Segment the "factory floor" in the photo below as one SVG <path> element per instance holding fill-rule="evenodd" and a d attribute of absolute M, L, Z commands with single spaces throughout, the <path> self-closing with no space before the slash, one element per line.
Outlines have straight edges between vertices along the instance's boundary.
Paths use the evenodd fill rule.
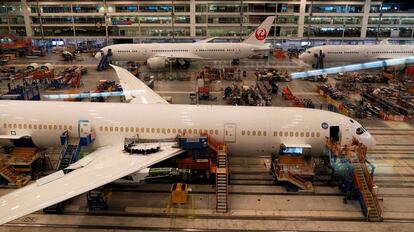
<path fill-rule="evenodd" d="M 0 231 L 72 231 L 124 231 L 128 230 L 141 231 L 187 230 L 202 231 L 239 231 L 243 230 L 294 231 L 414 231 L 414 124 L 410 122 L 395 122 L 363 119 L 359 120 L 373 135 L 377 141 L 377 148 L 368 152 L 368 160 L 376 166 L 374 181 L 378 186 L 384 213 L 384 223 L 365 222 L 358 201 L 350 200 L 345 203 L 338 187 L 333 187 L 322 184 L 316 184 L 314 193 L 288 191 L 283 184 L 274 185 L 269 171 L 270 156 L 256 156 L 242 157 L 232 153 L 230 158 L 231 183 L 229 191 L 229 213 L 221 214 L 215 212 L 215 189 L 210 185 L 189 185 L 192 190 L 188 202 L 183 205 L 170 204 L 170 184 L 144 184 L 119 187 L 113 186 L 108 211 L 87 212 L 85 195 L 74 198 L 65 209 L 65 214 L 61 215 L 44 214 L 39 212 L 26 216 L 0 227 Z M 216 62 L 195 62 L 188 71 L 151 72 L 156 78 L 155 89 L 160 95 L 172 97 L 173 104 L 190 104 L 189 93 L 195 91 L 197 74 L 203 66 L 220 67 L 229 67 L 231 63 L 226 61 Z M 56 54 L 37 60 L 22 59 L 17 61 L 13 61 L 8 65 L 24 66 L 32 62 L 43 63 L 52 62 L 58 69 L 68 65 L 82 65 L 87 67 L 89 72 L 84 76 L 81 91 L 93 91 L 100 79 L 117 80 L 115 72 L 111 70 L 96 72 L 96 61 L 91 57 L 82 54 L 82 60 L 67 63 L 60 61 Z M 274 66 L 292 71 L 304 69 L 298 60 L 247 60 L 242 62 L 239 68 L 247 71 L 247 83 L 253 83 L 255 69 L 265 66 Z M 310 98 L 315 104 L 327 102 L 313 91 L 317 83 L 300 80 L 279 84 L 282 86 L 289 85 L 297 97 Z M 233 84 L 223 80 L 212 94 L 218 97 L 217 101 L 203 101 L 198 104 L 226 104 L 221 98 L 222 94 L 220 88 Z M 192 81 L 172 81 L 162 80 L 171 75 L 190 75 Z M 272 106 L 291 106 L 289 102 L 282 99 L 280 94 L 273 99 Z M 47 90 L 40 93 L 47 94 L 63 93 L 69 90 Z M 0 196 L 13 190 L 0 189 Z M 143 68 L 145 74 L 149 71 Z"/>

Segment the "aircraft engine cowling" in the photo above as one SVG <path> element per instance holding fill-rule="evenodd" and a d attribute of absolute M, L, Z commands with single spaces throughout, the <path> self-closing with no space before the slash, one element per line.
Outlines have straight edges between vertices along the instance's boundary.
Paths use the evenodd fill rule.
<path fill-rule="evenodd" d="M 147 64 L 150 69 L 161 69 L 166 67 L 167 62 L 167 58 L 163 57 L 153 57 L 148 59 L 147 60 Z"/>

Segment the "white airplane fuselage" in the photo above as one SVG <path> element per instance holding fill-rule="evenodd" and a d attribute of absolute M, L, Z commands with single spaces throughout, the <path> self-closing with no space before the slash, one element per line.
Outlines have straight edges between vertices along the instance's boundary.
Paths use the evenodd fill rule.
<path fill-rule="evenodd" d="M 108 46 L 101 49 L 106 55 L 110 48 L 112 52 L 112 60 L 117 61 L 146 61 L 152 57 L 178 57 L 183 54 L 192 54 L 201 57 L 202 59 L 227 60 L 239 59 L 246 58 L 254 54 L 256 54 L 255 49 L 268 49 L 268 46 L 264 45 L 256 45 L 244 43 L 153 43 L 151 44 L 121 44 Z M 100 59 L 100 53 L 98 52 L 94 58 Z"/>
<path fill-rule="evenodd" d="M 325 54 L 323 59 L 324 63 L 339 64 L 345 64 L 360 63 L 387 59 L 408 57 L 414 55 L 414 45 L 399 45 L 379 44 L 377 45 L 328 45 L 313 47 L 308 49 L 303 53 L 299 57 L 299 59 L 309 64 L 315 64 L 317 59 L 316 56 L 320 56 L 320 53 Z"/>
<path fill-rule="evenodd" d="M 330 136 L 330 127 L 339 126 L 341 144 L 350 144 L 353 136 L 370 147 L 374 144 L 372 136 L 366 131 L 362 134 L 356 134 L 357 129 L 362 127 L 359 123 L 345 116 L 335 113 L 313 109 L 282 107 L 261 107 L 186 105 L 171 105 L 161 104 L 143 105 L 112 103 L 64 102 L 0 101 L 0 135 L 29 135 L 35 144 L 41 147 L 59 146 L 61 133 L 67 128 L 71 137 L 78 137 L 81 132 L 79 120 L 88 120 L 96 139 L 93 144 L 94 148 L 110 144 L 122 144 L 124 139 L 138 135 L 141 138 L 156 139 L 173 138 L 180 134 L 196 136 L 205 131 L 214 139 L 227 144 L 231 153 L 248 155 L 267 154 L 279 151 L 281 144 L 293 144 L 298 145 L 311 144 L 313 152 L 321 153 L 324 146 L 325 138 Z"/>

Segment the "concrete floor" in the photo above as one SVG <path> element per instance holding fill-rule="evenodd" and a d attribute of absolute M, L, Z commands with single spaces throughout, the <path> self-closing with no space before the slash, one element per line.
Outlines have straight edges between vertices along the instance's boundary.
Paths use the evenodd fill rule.
<path fill-rule="evenodd" d="M 375 166 L 375 180 L 383 199 L 384 223 L 365 223 L 357 201 L 349 201 L 345 205 L 339 190 L 335 187 L 323 186 L 315 186 L 315 193 L 297 193 L 287 192 L 283 186 L 273 184 L 268 172 L 270 157 L 259 157 L 255 156 L 241 157 L 236 154 L 231 155 L 230 168 L 233 174 L 230 189 L 230 211 L 225 214 L 215 214 L 215 200 L 214 189 L 207 185 L 191 185 L 193 192 L 188 203 L 180 206 L 169 204 L 169 184 L 147 184 L 129 187 L 127 191 L 114 191 L 110 203 L 108 211 L 98 214 L 87 214 L 85 195 L 74 198 L 66 210 L 65 215 L 47 215 L 40 213 L 35 213 L 19 219 L 0 227 L 0 231 L 53 231 L 57 228 L 61 231 L 78 231 L 169 230 L 185 230 L 190 229 L 202 231 L 213 230 L 219 231 L 228 230 L 237 231 L 244 230 L 317 231 L 414 231 L 414 124 L 410 122 L 392 122 L 377 120 L 359 120 L 377 139 L 377 147 L 369 153 L 369 159 Z M 155 89 L 160 95 L 173 97 L 173 103 L 189 104 L 189 93 L 194 91 L 196 86 L 195 76 L 202 66 L 229 67 L 231 62 L 224 61 L 196 62 L 188 71 L 174 71 L 173 75 L 191 75 L 191 81 L 173 81 L 161 80 L 170 75 L 170 72 L 151 72 L 156 78 Z M 102 72 L 95 71 L 96 60 L 83 54 L 81 61 L 74 61 L 72 65 L 85 65 L 90 71 L 83 79 L 82 91 L 92 91 L 100 79 L 117 80 L 113 69 Z M 297 70 L 303 69 L 298 61 L 282 60 L 243 60 L 239 68 L 248 72 L 247 81 L 254 81 L 253 74 L 256 67 L 276 66 L 282 69 Z M 324 99 L 314 93 L 316 83 L 300 80 L 280 84 L 282 86 L 289 85 L 297 97 L 310 98 L 316 103 L 325 103 Z M 55 55 L 35 61 L 39 63 L 52 62 L 59 68 L 69 65 L 62 62 Z M 289 102 L 283 100 L 280 95 L 273 98 L 272 106 L 289 106 Z M 217 101 L 204 101 L 199 104 L 226 104 L 219 97 L 223 94 L 218 90 L 213 93 L 218 97 Z M 30 61 L 24 59 L 11 62 L 11 65 L 24 66 Z M 42 91 L 43 94 L 60 93 L 68 90 L 51 91 Z M 0 189 L 1 196 L 11 190 Z M 232 83 L 223 81 L 222 87 Z M 143 72 L 149 72 L 144 67 Z"/>

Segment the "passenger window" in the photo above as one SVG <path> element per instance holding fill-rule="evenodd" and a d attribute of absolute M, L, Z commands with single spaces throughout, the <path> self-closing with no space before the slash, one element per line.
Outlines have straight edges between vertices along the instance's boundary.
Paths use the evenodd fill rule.
<path fill-rule="evenodd" d="M 103 126 L 100 126 L 99 129 L 99 131 L 103 131 Z"/>
<path fill-rule="evenodd" d="M 7 128 L 7 124 L 5 122 L 3 125 L 3 128 Z"/>
<path fill-rule="evenodd" d="M 46 130 L 47 130 L 47 125 L 43 125 L 43 129 Z"/>
<path fill-rule="evenodd" d="M 30 129 L 32 129 L 32 124 L 29 124 L 28 127 Z"/>
<path fill-rule="evenodd" d="M 145 128 L 141 128 L 141 133 L 144 133 L 145 132 Z M 137 132 L 138 132 L 138 131 L 137 130 Z"/>
<path fill-rule="evenodd" d="M 284 131 L 284 136 L 287 137 L 288 137 L 289 133 L 286 131 L 285 133 Z"/>
<path fill-rule="evenodd" d="M 217 130 L 215 130 L 215 134 L 218 135 L 219 131 Z"/>
<path fill-rule="evenodd" d="M 210 130 L 209 133 L 210 134 L 212 135 L 213 134 L 213 130 Z"/>
<path fill-rule="evenodd" d="M 306 132 L 306 137 L 309 137 L 309 132 Z"/>
<path fill-rule="evenodd" d="M 295 137 L 298 137 L 299 136 L 299 132 L 295 132 Z"/>
<path fill-rule="evenodd" d="M 11 129 L 12 128 L 12 124 L 10 124 L 7 126 Z"/>
<path fill-rule="evenodd" d="M 48 126 L 49 130 L 52 130 L 53 126 L 51 125 Z"/>
<path fill-rule="evenodd" d="M 146 133 L 149 133 L 150 132 L 150 128 L 146 128 Z"/>
<path fill-rule="evenodd" d="M 279 132 L 279 137 L 282 137 L 283 136 L 283 132 Z"/>
<path fill-rule="evenodd" d="M 65 125 L 63 126 L 64 130 L 67 130 L 67 125 Z"/>
<path fill-rule="evenodd" d="M 257 134 L 259 136 L 261 136 L 261 131 L 258 131 Z"/>
<path fill-rule="evenodd" d="M 129 132 L 129 127 L 125 127 L 125 132 Z M 131 130 L 132 132 L 134 131 L 132 130 Z"/>
<path fill-rule="evenodd" d="M 160 133 L 160 128 L 157 128 L 157 133 Z"/>
<path fill-rule="evenodd" d="M 54 125 L 54 130 L 57 130 L 58 126 L 57 128 L 57 125 Z"/>
<path fill-rule="evenodd" d="M 315 133 L 313 132 L 311 132 L 311 137 L 314 137 Z"/>
<path fill-rule="evenodd" d="M 166 132 L 165 128 L 162 128 L 162 133 L 165 134 Z"/>
<path fill-rule="evenodd" d="M 169 133 L 170 135 L 171 130 L 169 127 L 167 130 L 168 135 Z"/>
<path fill-rule="evenodd" d="M 37 129 L 37 124 L 34 124 L 33 127 L 36 131 Z"/>
<path fill-rule="evenodd" d="M 110 130 L 110 132 L 113 132 L 113 127 L 111 125 Z"/>
<path fill-rule="evenodd" d="M 256 131 L 254 131 L 256 130 L 252 131 L 252 136 L 256 136 Z"/>
<path fill-rule="evenodd" d="M 27 129 L 27 124 L 23 124 L 23 129 Z"/>
<path fill-rule="evenodd" d="M 267 136 L 267 132 L 265 130 L 263 133 L 263 136 Z"/>
<path fill-rule="evenodd" d="M 107 132 L 108 131 L 108 127 L 106 125 L 105 127 L 105 131 Z"/>
<path fill-rule="evenodd" d="M 22 124 L 18 124 L 18 129 L 21 129 L 22 128 Z"/>
<path fill-rule="evenodd" d="M 151 132 L 154 133 L 155 133 L 155 128 L 151 128 Z"/>
<path fill-rule="evenodd" d="M 293 132 L 291 130 L 290 135 L 290 137 L 293 137 Z"/>
<path fill-rule="evenodd" d="M 299 136 L 304 137 L 304 132 L 301 132 L 301 135 Z"/>
<path fill-rule="evenodd" d="M 120 127 L 120 132 L 123 132 L 124 130 L 124 128 L 122 127 Z"/>
<path fill-rule="evenodd" d="M 245 134 L 245 131 L 243 129 L 241 133 L 244 137 Z"/>
<path fill-rule="evenodd" d="M 247 136 L 250 136 L 251 133 L 249 129 L 247 132 Z"/>
<path fill-rule="evenodd" d="M 320 137 L 320 132 L 317 132 L 316 135 L 318 137 Z"/>
<path fill-rule="evenodd" d="M 69 125 L 69 130 L 72 130 L 72 125 Z"/>
<path fill-rule="evenodd" d="M 177 132 L 176 128 L 173 128 L 172 131 L 173 134 L 176 134 Z"/>
<path fill-rule="evenodd" d="M 62 125 L 59 125 L 59 130 L 62 130 Z"/>
<path fill-rule="evenodd" d="M 189 129 L 188 132 L 190 135 L 192 133 L 192 129 Z"/>
<path fill-rule="evenodd" d="M 118 127 L 115 127 L 115 132 L 118 132 Z"/>

